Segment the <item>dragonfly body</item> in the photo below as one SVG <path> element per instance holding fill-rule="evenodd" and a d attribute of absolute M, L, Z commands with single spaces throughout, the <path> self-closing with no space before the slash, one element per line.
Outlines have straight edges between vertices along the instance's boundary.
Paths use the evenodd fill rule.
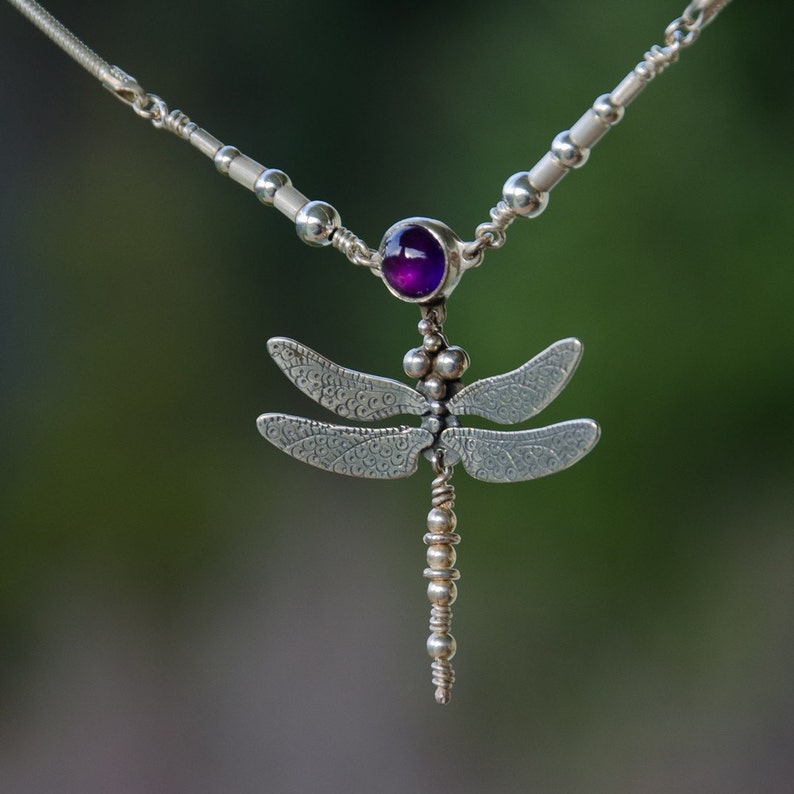
<path fill-rule="evenodd" d="M 570 420 L 543 428 L 520 431 L 503 431 L 462 427 L 459 416 L 476 415 L 504 425 L 528 420 L 548 405 L 570 380 L 581 356 L 582 347 L 578 339 L 562 339 L 516 370 L 464 386 L 458 376 L 446 380 L 432 372 L 422 377 L 416 389 L 393 379 L 368 375 L 339 366 L 294 340 L 276 337 L 268 342 L 270 355 L 295 386 L 319 404 L 346 419 L 370 422 L 401 415 L 421 416 L 420 427 L 366 428 L 332 424 L 278 413 L 262 414 L 257 422 L 263 437 L 298 460 L 333 472 L 352 476 L 388 479 L 409 476 L 415 472 L 420 452 L 428 457 L 441 448 L 449 465 L 461 462 L 470 475 L 487 482 L 509 482 L 537 478 L 567 468 L 590 451 L 599 438 L 599 426 L 590 419 Z"/>

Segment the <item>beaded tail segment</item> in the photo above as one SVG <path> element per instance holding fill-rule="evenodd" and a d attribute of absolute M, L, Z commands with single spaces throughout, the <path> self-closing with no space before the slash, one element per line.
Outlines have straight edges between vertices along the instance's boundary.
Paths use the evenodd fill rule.
<path fill-rule="evenodd" d="M 429 601 L 432 605 L 429 627 L 431 633 L 427 642 L 428 653 L 432 658 L 432 683 L 435 687 L 435 701 L 442 705 L 449 702 L 455 678 L 455 673 L 450 661 L 456 651 L 456 643 L 450 632 L 452 617 L 451 606 L 457 598 L 457 587 L 455 583 L 460 573 L 453 567 L 456 561 L 456 546 L 460 541 L 460 537 L 455 531 L 457 520 L 454 511 L 454 489 L 450 482 L 454 467 L 444 465 L 444 453 L 439 449 L 433 456 L 431 461 L 436 475 L 432 483 L 432 508 L 427 517 L 428 532 L 423 539 L 427 547 L 427 567 L 423 576 L 429 580 L 427 592 Z"/>
<path fill-rule="evenodd" d="M 473 241 L 463 242 L 443 223 L 425 218 L 409 218 L 390 227 L 376 251 L 343 226 L 338 211 L 326 202 L 308 200 L 281 169 L 268 168 L 215 138 L 179 110 L 171 111 L 161 98 L 144 90 L 133 77 L 99 57 L 33 0 L 8 0 L 139 116 L 183 139 L 212 159 L 218 171 L 252 191 L 263 204 L 273 206 L 295 223 L 299 238 L 311 246 L 333 246 L 354 263 L 371 269 L 397 299 L 420 305 L 422 345 L 409 351 L 403 360 L 406 375 L 417 380 L 416 387 L 340 367 L 302 344 L 286 338 L 271 339 L 267 346 L 273 359 L 295 386 L 320 404 L 348 420 L 373 421 L 400 415 L 421 416 L 420 427 L 370 428 L 330 424 L 284 414 L 262 414 L 257 426 L 268 441 L 297 459 L 332 472 L 354 476 L 385 479 L 404 477 L 416 472 L 420 454 L 428 458 L 433 468 L 432 507 L 427 518 L 427 592 L 431 608 L 428 644 L 436 702 L 449 703 L 455 677 L 451 662 L 457 647 L 450 630 L 459 574 L 455 567 L 457 542 L 452 466 L 460 463 L 471 476 L 487 482 L 513 482 L 537 478 L 565 469 L 587 454 L 599 440 L 599 426 L 591 419 L 578 419 L 536 429 L 504 432 L 460 426 L 459 416 L 476 415 L 503 425 L 526 421 L 547 406 L 568 383 L 581 357 L 582 345 L 577 339 L 560 340 L 516 370 L 464 386 L 460 379 L 470 364 L 466 352 L 448 343 L 443 331 L 446 301 L 465 271 L 481 264 L 486 250 L 503 246 L 508 226 L 518 217 L 535 218 L 547 207 L 549 192 L 569 171 L 585 164 L 591 148 L 623 117 L 626 108 L 655 76 L 678 59 L 729 0 L 694 0 L 666 27 L 663 46 L 654 45 L 611 93 L 600 96 L 571 129 L 556 135 L 549 150 L 532 169 L 514 174 L 504 184 L 501 200 L 490 211 L 490 220 L 476 228 Z"/>

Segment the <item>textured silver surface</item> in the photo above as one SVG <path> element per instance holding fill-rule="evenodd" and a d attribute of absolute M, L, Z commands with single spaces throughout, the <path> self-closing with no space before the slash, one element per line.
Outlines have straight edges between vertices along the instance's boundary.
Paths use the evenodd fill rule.
<path fill-rule="evenodd" d="M 393 379 L 369 375 L 339 366 L 307 347 L 291 339 L 276 337 L 268 341 L 268 349 L 273 359 L 287 377 L 299 390 L 324 407 L 342 417 L 360 421 L 373 421 L 399 415 L 420 415 L 427 411 L 427 400 L 413 388 Z"/>
<path fill-rule="evenodd" d="M 263 436 L 278 448 L 300 461 L 331 472 L 360 478 L 391 479 L 409 476 L 415 472 L 420 451 L 434 442 L 432 434 L 422 428 L 361 428 L 340 426 L 283 414 L 262 414 L 258 420 L 258 427 Z"/>
<path fill-rule="evenodd" d="M 566 468 L 588 453 L 599 440 L 599 427 L 592 419 L 576 419 L 542 428 L 510 432 L 459 427 L 456 415 L 477 415 L 501 424 L 515 424 L 534 416 L 554 400 L 571 378 L 584 351 L 580 340 L 570 338 L 558 341 L 514 371 L 474 382 L 447 400 L 443 395 L 430 401 L 420 391 L 394 380 L 360 373 L 340 366 L 294 340 L 276 336 L 267 343 L 272 358 L 297 388 L 327 409 L 352 420 L 372 421 L 403 414 L 423 415 L 423 427 L 415 429 L 405 427 L 377 429 L 342 426 L 276 413 L 259 416 L 259 430 L 268 441 L 298 460 L 332 472 L 359 477 L 385 479 L 404 477 L 415 471 L 420 452 L 431 458 L 442 449 L 448 466 L 461 462 L 469 475 L 486 482 L 512 482 L 538 478 Z M 431 371 L 419 384 L 429 397 L 430 387 L 437 379 L 446 392 L 446 384 Z M 448 347 L 438 325 L 440 344 L 445 351 L 456 349 Z"/>
<path fill-rule="evenodd" d="M 569 338 L 555 343 L 522 366 L 510 372 L 478 381 L 465 387 L 447 402 L 448 411 L 455 415 L 477 415 L 500 424 L 513 424 L 525 421 L 538 413 L 551 403 L 567 384 L 572 376 L 582 355 L 583 347 L 579 339 Z"/>
<path fill-rule="evenodd" d="M 523 481 L 549 475 L 569 467 L 589 452 L 597 443 L 600 432 L 597 423 L 589 419 L 576 419 L 537 429 L 507 432 L 475 428 L 449 428 L 442 433 L 440 442 L 446 452 L 445 459 L 449 464 L 454 464 L 458 456 L 468 474 L 476 479 L 487 482 L 499 483 Z"/>

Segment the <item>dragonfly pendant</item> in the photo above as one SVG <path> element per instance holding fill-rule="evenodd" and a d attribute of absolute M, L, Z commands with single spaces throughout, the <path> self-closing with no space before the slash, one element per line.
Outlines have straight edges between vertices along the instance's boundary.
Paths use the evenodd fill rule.
<path fill-rule="evenodd" d="M 561 339 L 517 369 L 463 386 L 461 377 L 469 365 L 468 355 L 458 346 L 450 346 L 432 310 L 418 325 L 424 344 L 407 352 L 403 365 L 407 375 L 418 380 L 415 388 L 392 379 L 365 374 L 337 365 L 299 342 L 281 337 L 268 340 L 268 352 L 290 381 L 308 397 L 347 420 L 369 422 L 401 415 L 421 416 L 420 426 L 375 428 L 332 424 L 280 413 L 265 413 L 258 418 L 258 429 L 267 440 L 294 458 L 327 471 L 356 477 L 391 479 L 409 476 L 416 471 L 420 454 L 430 459 L 435 475 L 426 533 L 428 596 L 431 605 L 430 632 L 426 647 L 431 658 L 436 702 L 449 703 L 455 673 L 450 662 L 457 649 L 450 630 L 459 573 L 455 568 L 457 542 L 454 490 L 450 482 L 454 465 L 459 463 L 474 479 L 498 483 L 535 479 L 565 469 L 587 454 L 599 440 L 599 426 L 592 419 L 575 419 L 535 429 L 504 431 L 461 426 L 459 416 L 474 415 L 506 426 L 526 421 L 548 406 L 569 382 L 582 356 L 582 343 L 575 338 Z"/>

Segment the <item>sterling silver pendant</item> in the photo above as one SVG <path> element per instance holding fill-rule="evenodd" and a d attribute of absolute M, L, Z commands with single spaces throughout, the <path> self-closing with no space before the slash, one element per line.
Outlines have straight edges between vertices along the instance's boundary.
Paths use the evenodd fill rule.
<path fill-rule="evenodd" d="M 470 363 L 468 356 L 460 347 L 450 346 L 442 331 L 443 306 L 426 309 L 419 328 L 424 344 L 407 352 L 403 366 L 408 376 L 419 380 L 415 388 L 392 379 L 365 374 L 337 365 L 297 341 L 273 337 L 267 345 L 272 359 L 299 390 L 327 409 L 348 420 L 370 422 L 401 415 L 421 416 L 420 427 L 370 428 L 331 424 L 280 413 L 265 413 L 258 418 L 258 429 L 267 440 L 294 458 L 327 471 L 356 477 L 391 479 L 409 476 L 417 470 L 420 453 L 430 460 L 435 476 L 432 486 L 432 505 L 426 525 L 428 597 L 432 606 L 427 650 L 431 658 L 436 702 L 449 703 L 455 673 L 450 662 L 457 649 L 450 629 L 459 573 L 454 567 L 459 536 L 455 531 L 454 490 L 450 482 L 455 464 L 460 463 L 473 478 L 493 483 L 514 482 L 542 477 L 565 469 L 587 454 L 599 440 L 599 426 L 592 419 L 577 419 L 535 429 L 508 431 L 461 427 L 458 416 L 473 415 L 504 425 L 526 421 L 548 406 L 569 382 L 582 355 L 582 343 L 572 338 L 558 341 L 516 370 L 464 386 L 460 379 Z"/>
<path fill-rule="evenodd" d="M 582 343 L 572 338 L 558 341 L 516 370 L 465 386 L 460 379 L 470 364 L 465 350 L 449 344 L 442 327 L 446 314 L 445 303 L 467 267 L 477 266 L 478 256 L 467 258 L 467 247 L 443 222 L 425 218 L 411 218 L 393 225 L 386 233 L 377 254 L 379 274 L 394 297 L 420 306 L 423 317 L 418 326 L 423 345 L 409 350 L 403 361 L 405 374 L 418 381 L 415 388 L 391 379 L 365 374 L 339 366 L 294 340 L 273 337 L 268 344 L 270 355 L 293 384 L 311 399 L 345 419 L 368 423 L 401 415 L 421 416 L 420 427 L 365 428 L 331 424 L 279 413 L 261 414 L 258 429 L 267 440 L 296 459 L 331 472 L 364 478 L 391 479 L 409 476 L 417 470 L 420 453 L 430 460 L 435 475 L 432 485 L 432 507 L 427 518 L 427 595 L 431 604 L 430 635 L 427 642 L 437 703 L 448 704 L 455 677 L 451 663 L 457 644 L 451 633 L 452 606 L 457 596 L 456 546 L 460 540 L 454 508 L 453 467 L 459 462 L 472 477 L 491 483 L 515 482 L 542 477 L 567 468 L 588 453 L 598 441 L 600 429 L 592 419 L 576 419 L 536 429 L 505 431 L 462 427 L 458 416 L 475 415 L 499 424 L 510 425 L 526 421 L 548 406 L 569 382 L 582 356 Z"/>

